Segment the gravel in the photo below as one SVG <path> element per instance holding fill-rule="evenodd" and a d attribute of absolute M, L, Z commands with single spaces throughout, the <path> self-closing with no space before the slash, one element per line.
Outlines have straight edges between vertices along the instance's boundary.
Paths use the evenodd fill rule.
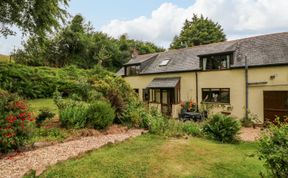
<path fill-rule="evenodd" d="M 55 164 L 62 161 L 75 157 L 88 151 L 96 149 L 101 147 L 109 143 L 116 143 L 125 140 L 129 138 L 134 137 L 141 135 L 145 131 L 140 129 L 131 129 L 124 133 L 118 133 L 98 136 L 88 137 L 84 137 L 79 139 L 50 146 L 41 148 L 31 151 L 25 152 L 18 154 L 14 157 L 7 157 L 0 160 L 0 178 L 15 178 L 22 177 L 26 173 L 32 169 L 36 171 L 36 175 L 41 174 L 47 167 Z"/>
<path fill-rule="evenodd" d="M 244 141 L 257 141 L 260 137 L 261 132 L 261 128 L 257 127 L 258 128 L 248 128 L 242 127 L 240 131 L 240 139 Z"/>

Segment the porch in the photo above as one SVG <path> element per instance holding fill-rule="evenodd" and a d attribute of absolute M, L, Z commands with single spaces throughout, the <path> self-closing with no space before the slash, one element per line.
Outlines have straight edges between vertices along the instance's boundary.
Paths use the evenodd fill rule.
<path fill-rule="evenodd" d="M 177 118 L 181 110 L 180 99 L 180 77 L 175 77 L 171 78 L 155 78 L 151 81 L 147 87 L 149 99 L 149 108 L 157 108 L 157 110 L 161 112 L 168 117 Z"/>

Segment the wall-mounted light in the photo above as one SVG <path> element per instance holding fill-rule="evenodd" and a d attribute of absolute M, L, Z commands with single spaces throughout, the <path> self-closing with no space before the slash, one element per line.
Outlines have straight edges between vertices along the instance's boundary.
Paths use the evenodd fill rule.
<path fill-rule="evenodd" d="M 277 75 L 275 74 L 270 76 L 270 80 L 274 80 L 275 79 Z"/>

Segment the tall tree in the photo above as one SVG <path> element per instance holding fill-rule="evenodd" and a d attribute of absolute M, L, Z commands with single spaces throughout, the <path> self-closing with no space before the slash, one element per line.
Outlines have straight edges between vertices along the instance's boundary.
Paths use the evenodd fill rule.
<path fill-rule="evenodd" d="M 175 36 L 170 46 L 171 49 L 176 49 L 195 46 L 200 45 L 212 43 L 225 41 L 226 37 L 221 26 L 217 23 L 213 22 L 211 19 L 205 18 L 204 18 L 202 14 L 199 18 L 196 14 L 194 14 L 191 20 L 192 21 L 186 20 L 182 29 L 179 36 Z"/>
<path fill-rule="evenodd" d="M 52 31 L 60 26 L 60 21 L 64 22 L 67 15 L 65 8 L 68 4 L 69 0 L 0 0 L 0 36 L 6 36 L 16 34 L 10 27 L 14 25 L 21 29 L 24 34 L 28 34 L 32 35 L 43 36 L 48 32 Z"/>
<path fill-rule="evenodd" d="M 33 36 L 30 37 L 23 46 L 23 49 L 19 49 L 14 53 L 14 58 L 17 63 L 36 66 L 43 65 L 48 65 L 54 67 L 63 67 L 67 65 L 75 65 L 81 68 L 90 68 L 98 64 L 112 71 L 116 71 L 131 58 L 133 50 L 136 49 L 142 54 L 153 53 L 163 51 L 164 49 L 158 47 L 152 43 L 139 41 L 131 39 L 128 39 L 127 35 L 123 35 L 118 39 L 113 38 L 102 32 L 95 32 L 90 23 L 86 23 L 84 19 L 81 15 L 76 15 L 68 24 L 53 36 L 43 38 L 43 43 L 38 43 L 37 38 Z"/>

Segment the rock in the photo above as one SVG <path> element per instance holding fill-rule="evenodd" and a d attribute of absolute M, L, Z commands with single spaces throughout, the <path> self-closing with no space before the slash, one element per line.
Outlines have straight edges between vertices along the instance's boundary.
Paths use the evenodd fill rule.
<path fill-rule="evenodd" d="M 33 145 L 33 147 L 40 148 L 52 145 L 54 143 L 48 142 L 35 142 Z"/>

